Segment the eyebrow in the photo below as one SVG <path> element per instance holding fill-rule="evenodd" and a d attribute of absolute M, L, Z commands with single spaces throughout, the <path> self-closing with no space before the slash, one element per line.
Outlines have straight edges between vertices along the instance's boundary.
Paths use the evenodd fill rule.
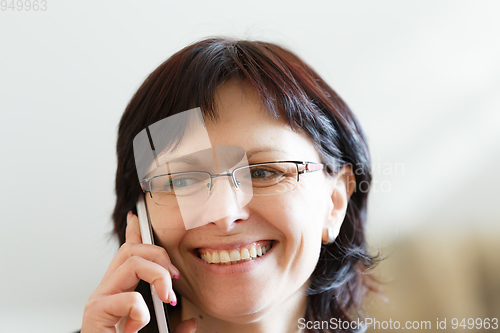
<path fill-rule="evenodd" d="M 169 163 L 185 163 L 191 165 L 200 165 L 201 163 L 200 159 L 197 158 L 192 156 L 182 156 L 172 160 L 166 161 L 161 161 L 161 157 L 157 157 L 160 159 L 159 164 L 160 162 L 160 166 L 148 172 L 144 177 L 145 178 L 149 178 L 156 175 L 161 174 L 164 172 L 168 172 L 169 169 L 168 166 Z M 166 167 L 166 171 L 162 171 L 165 169 Z"/>
<path fill-rule="evenodd" d="M 161 161 L 160 163 L 163 167 L 170 163 L 186 163 L 186 164 L 198 166 L 202 164 L 200 159 L 196 157 L 192 156 L 183 156 L 167 161 Z M 267 152 L 278 152 L 286 154 L 286 152 L 280 149 L 271 147 L 263 147 L 261 148 L 255 148 L 250 150 L 246 152 L 247 160 L 253 156 L 260 153 Z M 154 173 L 158 171 L 158 168 L 155 169 L 148 173 L 147 173 L 145 177 L 151 177 Z"/>
<path fill-rule="evenodd" d="M 201 163 L 200 159 L 196 157 L 192 156 L 183 156 L 167 161 L 161 163 L 172 163 L 177 162 L 184 163 L 192 165 L 200 165 Z M 280 149 L 271 147 L 264 147 L 262 148 L 258 148 L 252 149 L 246 152 L 247 158 L 248 159 L 249 159 L 254 155 L 265 152 L 278 152 L 287 154 L 286 153 L 286 152 Z"/>
<path fill-rule="evenodd" d="M 200 165 L 201 163 L 200 159 L 192 156 L 182 156 L 171 160 L 162 162 L 162 164 L 169 163 L 176 163 L 180 162 L 181 163 L 185 163 L 191 165 Z"/>
<path fill-rule="evenodd" d="M 254 155 L 264 152 L 278 152 L 287 154 L 286 153 L 286 152 L 280 149 L 275 148 L 271 147 L 264 147 L 262 148 L 258 148 L 252 149 L 246 152 L 247 156 L 247 159 L 249 159 Z"/>

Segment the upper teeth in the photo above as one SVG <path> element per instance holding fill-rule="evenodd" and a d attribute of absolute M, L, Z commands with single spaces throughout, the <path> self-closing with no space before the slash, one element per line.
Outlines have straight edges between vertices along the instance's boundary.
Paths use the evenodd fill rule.
<path fill-rule="evenodd" d="M 227 264 L 236 263 L 240 261 L 244 261 L 253 259 L 259 257 L 263 255 L 271 249 L 271 245 L 263 246 L 257 246 L 259 245 L 248 248 L 242 248 L 241 250 L 235 249 L 227 251 L 225 250 L 209 252 L 200 255 L 201 259 L 208 263 L 221 264 Z"/>

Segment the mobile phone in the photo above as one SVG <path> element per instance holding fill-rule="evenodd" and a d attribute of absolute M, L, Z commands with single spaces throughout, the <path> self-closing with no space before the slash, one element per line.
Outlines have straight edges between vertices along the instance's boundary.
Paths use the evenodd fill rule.
<path fill-rule="evenodd" d="M 154 244 L 154 240 L 150 218 L 145 204 L 143 195 L 141 195 L 136 205 L 139 221 L 142 240 L 143 244 Z M 166 310 L 166 306 L 159 298 L 156 291 L 155 287 L 151 283 L 151 291 L 155 314 L 156 316 L 159 333 L 169 333 L 170 331 L 168 323 L 168 316 Z"/>

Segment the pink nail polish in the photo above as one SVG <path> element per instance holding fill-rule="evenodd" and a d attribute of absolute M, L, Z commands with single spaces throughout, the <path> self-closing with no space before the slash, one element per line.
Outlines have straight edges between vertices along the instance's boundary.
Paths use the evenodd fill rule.
<path fill-rule="evenodd" d="M 176 306 L 177 302 L 178 301 L 174 300 L 169 303 L 171 304 L 169 305 Z"/>
<path fill-rule="evenodd" d="M 127 215 L 128 218 L 132 213 L 132 211 L 130 210 Z"/>
<path fill-rule="evenodd" d="M 180 275 L 178 274 L 176 274 L 171 277 L 174 279 L 180 279 Z"/>

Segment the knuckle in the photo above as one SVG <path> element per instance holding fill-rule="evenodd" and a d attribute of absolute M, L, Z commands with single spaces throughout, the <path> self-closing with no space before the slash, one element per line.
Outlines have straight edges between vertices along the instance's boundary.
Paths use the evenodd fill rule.
<path fill-rule="evenodd" d="M 135 321 L 139 321 L 145 323 L 149 322 L 150 319 L 149 312 L 147 305 L 142 295 L 138 292 L 135 291 L 133 292 L 128 293 L 127 301 L 132 309 L 136 309 L 131 311 L 135 312 L 134 313 L 134 319 Z"/>
<path fill-rule="evenodd" d="M 154 245 L 154 252 L 152 252 L 153 256 L 155 256 L 151 259 L 156 262 L 165 268 L 167 268 L 171 261 L 169 256 L 167 252 L 163 247 Z"/>
<path fill-rule="evenodd" d="M 143 323 L 148 323 L 150 320 L 150 314 L 146 303 L 142 296 L 138 293 L 137 292 L 133 292 L 131 296 L 131 300 L 133 301 L 131 308 L 135 309 L 134 318 L 135 321 L 139 321 Z"/>
<path fill-rule="evenodd" d="M 126 253 L 131 253 L 132 249 L 135 244 L 127 243 L 127 242 L 123 244 L 120 247 L 119 251 Z"/>
<path fill-rule="evenodd" d="M 167 289 L 165 290 L 171 289 L 172 285 L 172 281 L 168 272 L 169 271 L 163 271 L 153 277 L 151 283 L 155 285 L 157 287 L 155 288 L 163 289 Z"/>
<path fill-rule="evenodd" d="M 133 266 L 137 266 L 137 265 L 141 264 L 144 259 L 142 257 L 134 255 L 132 255 L 127 259 L 127 263 L 128 263 Z"/>
<path fill-rule="evenodd" d="M 170 261 L 169 255 L 165 249 L 165 248 L 159 246 L 155 246 L 157 253 L 157 254 L 160 258 L 165 259 L 169 261 Z"/>
<path fill-rule="evenodd" d="M 128 294 L 128 302 L 134 306 L 139 307 L 141 307 L 146 304 L 142 296 L 139 292 L 133 291 Z"/>
<path fill-rule="evenodd" d="M 98 307 L 99 303 L 98 301 L 99 300 L 91 299 L 85 304 L 84 311 L 84 316 L 88 316 L 90 314 L 95 312 Z"/>

